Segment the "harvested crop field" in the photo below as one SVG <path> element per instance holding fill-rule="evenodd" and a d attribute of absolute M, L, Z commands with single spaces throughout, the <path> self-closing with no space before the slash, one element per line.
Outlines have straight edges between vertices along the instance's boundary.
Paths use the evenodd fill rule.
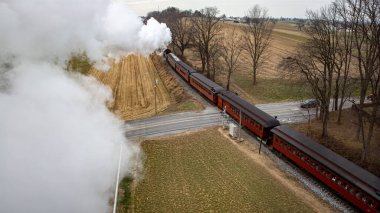
<path fill-rule="evenodd" d="M 133 193 L 132 212 L 262 212 L 310 212 L 319 210 L 310 206 L 320 201 L 302 199 L 305 193 L 297 193 L 287 187 L 268 172 L 268 168 L 264 169 L 263 165 L 256 162 L 249 156 L 236 147 L 236 143 L 223 136 L 218 129 L 210 129 L 202 131 L 163 139 L 143 141 L 142 145 L 145 154 L 144 175 L 135 188 Z M 326 207 L 320 209 L 326 211 Z"/>
<path fill-rule="evenodd" d="M 141 55 L 128 55 L 128 56 L 121 58 L 119 63 L 113 63 L 109 71 L 105 72 L 100 71 L 93 68 L 90 71 L 90 75 L 95 76 L 98 80 L 111 87 L 113 93 L 114 101 L 110 107 L 115 113 L 125 120 L 131 120 L 150 116 L 155 114 L 155 79 L 157 79 L 158 86 L 156 90 L 157 94 L 156 98 L 157 112 L 161 112 L 168 108 L 171 102 L 171 98 L 165 86 L 162 82 L 153 63 L 149 57 L 145 57 Z"/>

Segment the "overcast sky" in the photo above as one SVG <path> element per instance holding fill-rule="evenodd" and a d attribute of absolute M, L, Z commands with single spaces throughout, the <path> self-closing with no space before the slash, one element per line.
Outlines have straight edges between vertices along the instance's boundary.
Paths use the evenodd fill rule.
<path fill-rule="evenodd" d="M 310 9 L 315 10 L 330 3 L 333 0 L 258 0 L 254 1 L 250 0 L 126 0 L 130 6 L 138 15 L 142 16 L 146 15 L 147 12 L 155 10 L 162 10 L 170 6 L 178 7 L 183 10 L 186 9 L 198 10 L 208 6 L 216 6 L 220 11 L 220 15 L 225 14 L 228 16 L 244 16 L 246 10 L 256 4 L 260 5 L 267 8 L 270 16 L 275 17 L 295 17 L 304 18 L 306 9 Z"/>

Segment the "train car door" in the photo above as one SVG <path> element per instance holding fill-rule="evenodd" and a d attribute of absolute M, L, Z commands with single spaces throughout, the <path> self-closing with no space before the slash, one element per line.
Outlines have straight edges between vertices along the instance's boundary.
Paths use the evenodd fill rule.
<path fill-rule="evenodd" d="M 223 107 L 223 100 L 220 95 L 216 95 L 216 97 L 218 100 L 217 104 L 218 108 L 222 109 Z"/>

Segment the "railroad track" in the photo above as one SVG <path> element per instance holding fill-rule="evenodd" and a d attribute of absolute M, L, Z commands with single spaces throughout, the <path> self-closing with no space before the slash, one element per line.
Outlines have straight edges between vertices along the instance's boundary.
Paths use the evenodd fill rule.
<path fill-rule="evenodd" d="M 349 213 L 360 212 L 355 208 L 353 207 L 347 202 L 340 197 L 333 191 L 318 180 L 304 171 L 286 158 L 282 155 L 278 156 L 276 151 L 271 151 L 277 164 L 288 174 L 295 178 L 299 182 L 309 189 L 321 199 L 330 204 L 334 208 L 341 212 L 345 212 Z"/>
<path fill-rule="evenodd" d="M 340 197 L 332 190 L 309 174 L 297 166 L 297 165 L 290 161 L 284 156 L 280 153 L 274 150 L 270 149 L 264 145 L 261 151 L 274 160 L 281 170 L 292 177 L 300 183 L 305 187 L 310 190 L 318 197 L 322 200 L 326 202 L 334 208 L 340 212 L 349 213 L 356 213 L 361 211 L 358 210 L 349 203 Z M 247 136 L 255 139 L 255 137 L 249 132 L 244 131 Z"/>

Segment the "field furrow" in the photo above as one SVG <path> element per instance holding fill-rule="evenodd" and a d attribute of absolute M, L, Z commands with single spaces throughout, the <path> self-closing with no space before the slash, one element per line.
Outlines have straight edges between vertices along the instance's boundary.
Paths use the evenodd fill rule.
<path fill-rule="evenodd" d="M 128 55 L 128 56 L 121 58 L 118 63 L 113 63 L 107 72 L 100 71 L 93 68 L 90 70 L 90 74 L 96 77 L 100 81 L 111 88 L 115 102 L 109 107 L 123 119 L 128 120 L 151 116 L 155 114 L 155 79 L 157 79 L 158 85 L 156 89 L 156 97 L 157 113 L 158 113 L 166 109 L 170 104 L 170 97 L 155 68 L 150 58 L 139 55 Z"/>

